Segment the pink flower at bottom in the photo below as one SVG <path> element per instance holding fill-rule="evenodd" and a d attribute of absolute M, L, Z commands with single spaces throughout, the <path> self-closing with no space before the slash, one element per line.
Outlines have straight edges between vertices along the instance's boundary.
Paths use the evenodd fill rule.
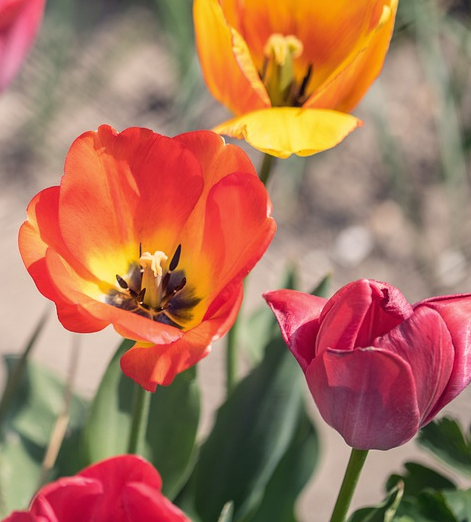
<path fill-rule="evenodd" d="M 161 493 L 162 482 L 159 473 L 145 460 L 134 455 L 122 455 L 105 460 L 86 468 L 75 476 L 62 478 L 45 486 L 36 494 L 27 511 L 15 511 L 2 522 L 82 522 L 86 521 L 103 522 L 190 522 L 188 518 Z"/>
<path fill-rule="evenodd" d="M 270 291 L 263 295 L 277 318 L 284 339 L 303 370 L 311 393 L 324 420 L 341 434 L 347 443 L 357 449 L 389 449 L 403 444 L 411 438 L 467 386 L 471 379 L 471 294 L 436 297 L 410 305 L 396 287 L 372 280 L 360 280 L 351 283 L 339 290 L 330 300 L 290 290 Z"/>

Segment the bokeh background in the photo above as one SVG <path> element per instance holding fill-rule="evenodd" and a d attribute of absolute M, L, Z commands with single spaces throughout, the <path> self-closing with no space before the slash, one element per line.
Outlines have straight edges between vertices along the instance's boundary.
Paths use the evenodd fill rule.
<path fill-rule="evenodd" d="M 471 165 L 471 2 L 467 0 L 400 0 L 395 33 L 382 75 L 354 113 L 366 123 L 334 149 L 310 158 L 293 158 L 277 163 L 269 187 L 279 228 L 275 240 L 249 280 L 244 313 L 262 305 L 261 291 L 277 288 L 287 266 L 296 265 L 300 290 L 311 290 L 327 272 L 332 272 L 332 292 L 351 280 L 367 277 L 386 281 L 400 288 L 411 302 L 434 295 L 471 292 Z M 68 372 L 75 337 L 60 327 L 52 307 L 38 293 L 23 266 L 17 250 L 17 233 L 30 198 L 43 188 L 59 183 L 65 156 L 72 141 L 83 132 L 107 122 L 118 130 L 131 126 L 144 126 L 170 136 L 193 129 L 210 128 L 230 116 L 209 94 L 204 84 L 194 48 L 191 0 L 48 0 L 46 14 L 36 44 L 12 85 L 0 97 L 0 265 L 2 298 L 0 308 L 1 354 L 21 352 L 45 309 L 50 311 L 46 327 L 31 356 L 64 376 Z M 323 455 L 312 481 L 299 502 L 298 511 L 302 521 L 328 519 L 350 452 L 338 435 L 324 424 L 311 406 L 320 434 Z M 355 506 L 379 502 L 385 478 L 410 458 L 427 463 L 428 456 L 413 442 L 389 452 L 371 452 L 354 501 Z M 75 389 L 90 398 L 119 340 L 110 329 L 100 333 L 81 337 L 74 377 Z M 201 436 L 210 429 L 214 413 L 224 394 L 223 351 L 219 342 L 199 369 L 204 402 Z M 471 422 L 471 390 L 467 390 L 445 410 L 467 425 Z M 263 156 L 237 141 L 259 167 Z M 242 360 L 249 360 L 241 346 Z"/>

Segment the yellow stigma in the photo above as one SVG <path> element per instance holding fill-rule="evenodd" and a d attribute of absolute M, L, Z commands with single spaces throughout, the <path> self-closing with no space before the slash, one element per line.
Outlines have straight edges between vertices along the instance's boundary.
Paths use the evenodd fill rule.
<path fill-rule="evenodd" d="M 292 35 L 286 36 L 276 33 L 269 37 L 264 47 L 265 62 L 262 74 L 262 79 L 265 85 L 273 106 L 281 106 L 290 105 L 291 92 L 294 82 L 294 60 L 303 54 L 303 44 L 296 36 Z"/>
<path fill-rule="evenodd" d="M 163 273 L 163 265 L 169 259 L 163 251 L 155 251 L 153 255 L 149 252 L 144 252 L 139 259 L 139 263 L 143 270 L 142 277 L 141 288 L 145 290 L 143 301 L 143 303 L 153 309 L 158 309 L 162 299 L 162 288 L 161 284 Z"/>

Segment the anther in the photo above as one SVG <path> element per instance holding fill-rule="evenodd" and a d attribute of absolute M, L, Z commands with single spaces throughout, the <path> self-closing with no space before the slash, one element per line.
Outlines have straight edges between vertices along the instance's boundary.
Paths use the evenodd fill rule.
<path fill-rule="evenodd" d="M 116 277 L 116 279 L 119 285 L 122 289 L 128 290 L 129 288 L 128 284 L 127 283 L 122 277 L 117 274 Z"/>
<path fill-rule="evenodd" d="M 137 293 L 136 299 L 139 304 L 142 304 L 145 296 L 146 290 L 146 288 L 142 288 L 138 294 Z"/>
<path fill-rule="evenodd" d="M 173 256 L 169 266 L 169 270 L 170 272 L 174 271 L 177 267 L 179 263 L 181 252 L 181 244 L 179 244 Z"/>

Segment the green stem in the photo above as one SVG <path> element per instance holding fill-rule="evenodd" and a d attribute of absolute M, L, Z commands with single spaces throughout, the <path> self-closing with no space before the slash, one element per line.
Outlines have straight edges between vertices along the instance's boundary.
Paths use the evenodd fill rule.
<path fill-rule="evenodd" d="M 151 393 L 143 389 L 140 385 L 136 384 L 135 388 L 132 421 L 127 452 L 131 454 L 142 454 L 147 427 L 150 405 Z"/>
<path fill-rule="evenodd" d="M 360 450 L 352 448 L 352 450 L 345 474 L 337 499 L 330 522 L 344 522 L 362 469 L 365 461 L 368 454 L 368 450 Z"/>
<path fill-rule="evenodd" d="M 226 397 L 228 397 L 235 387 L 237 379 L 237 349 L 238 333 L 240 321 L 240 310 L 233 325 L 227 334 L 226 357 Z"/>
<path fill-rule="evenodd" d="M 266 187 L 272 171 L 272 168 L 275 162 L 275 157 L 269 154 L 265 153 L 263 159 L 259 175 L 260 179 Z"/>

